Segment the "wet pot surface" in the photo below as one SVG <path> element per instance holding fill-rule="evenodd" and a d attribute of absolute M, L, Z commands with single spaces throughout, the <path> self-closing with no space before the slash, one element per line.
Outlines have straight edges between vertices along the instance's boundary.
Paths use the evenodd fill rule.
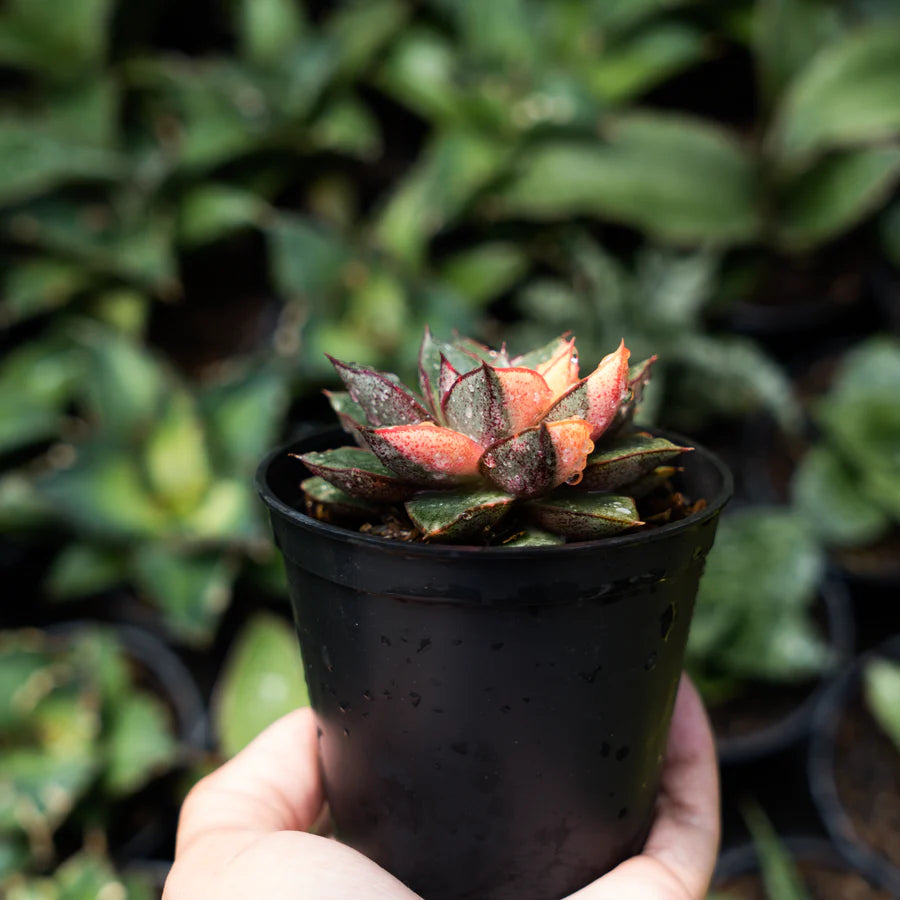
<path fill-rule="evenodd" d="M 558 900 L 641 849 L 651 820 L 665 743 L 702 561 L 713 540 L 718 507 L 673 530 L 657 529 L 652 541 L 614 539 L 526 553 L 492 548 L 414 547 L 358 536 L 273 507 L 273 525 L 285 558 L 311 700 L 318 716 L 320 749 L 326 788 L 338 836 L 386 868 L 428 900 Z M 715 470 L 692 485 L 695 495 L 727 495 L 727 475 Z"/>

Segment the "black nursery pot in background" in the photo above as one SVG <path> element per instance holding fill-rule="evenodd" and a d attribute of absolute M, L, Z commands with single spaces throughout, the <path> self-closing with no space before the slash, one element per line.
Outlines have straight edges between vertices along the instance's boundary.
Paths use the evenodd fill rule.
<path fill-rule="evenodd" d="M 678 684 L 697 585 L 721 510 L 731 493 L 731 474 L 714 456 L 700 448 L 685 456 L 681 488 L 693 499 L 706 497 L 708 508 L 683 520 L 640 533 L 554 547 L 512 549 L 400 543 L 319 522 L 301 512 L 303 465 L 288 455 L 337 446 L 347 438 L 337 431 L 278 449 L 260 465 L 256 484 L 270 511 L 277 543 L 284 554 L 311 701 L 319 722 L 319 743 L 326 790 L 338 837 L 390 871 L 428 900 L 558 900 L 640 850 L 651 822 L 669 723 Z"/>

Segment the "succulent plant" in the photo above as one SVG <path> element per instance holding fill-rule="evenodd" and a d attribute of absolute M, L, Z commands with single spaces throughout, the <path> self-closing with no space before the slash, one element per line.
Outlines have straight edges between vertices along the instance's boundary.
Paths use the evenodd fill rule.
<path fill-rule="evenodd" d="M 466 337 L 449 343 L 438 340 L 426 329 L 419 356 L 419 397 L 392 374 L 335 359 L 331 360 L 347 392 L 327 392 L 333 409 L 360 446 L 305 453 L 300 458 L 313 476 L 301 483 L 309 508 L 318 516 L 370 518 L 384 517 L 384 508 L 403 504 L 413 528 L 392 530 L 395 536 L 420 537 L 429 541 L 500 543 L 522 545 L 592 539 L 643 526 L 635 501 L 675 470 L 661 465 L 689 448 L 632 429 L 632 417 L 654 360 L 649 359 L 629 370 L 629 352 L 623 342 L 582 379 L 574 339 L 566 334 L 531 352 L 511 357 L 505 347 L 496 351 Z"/>

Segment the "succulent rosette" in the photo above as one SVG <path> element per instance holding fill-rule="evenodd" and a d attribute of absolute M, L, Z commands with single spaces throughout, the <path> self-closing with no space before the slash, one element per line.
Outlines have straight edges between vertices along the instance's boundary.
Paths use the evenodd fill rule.
<path fill-rule="evenodd" d="M 675 470 L 661 465 L 688 449 L 635 430 L 630 425 L 653 359 L 629 369 L 629 352 L 623 342 L 582 378 L 574 338 L 566 334 L 529 353 L 510 357 L 505 348 L 496 351 L 465 337 L 449 343 L 438 340 L 426 329 L 419 356 L 419 396 L 404 386 L 394 374 L 330 358 L 347 391 L 326 393 L 344 428 L 355 436 L 358 446 L 303 454 L 301 459 L 313 476 L 301 484 L 310 506 L 320 514 L 372 519 L 387 507 L 402 504 L 418 535 L 427 540 L 501 542 L 514 545 L 549 544 L 596 538 L 643 525 L 634 500 Z"/>

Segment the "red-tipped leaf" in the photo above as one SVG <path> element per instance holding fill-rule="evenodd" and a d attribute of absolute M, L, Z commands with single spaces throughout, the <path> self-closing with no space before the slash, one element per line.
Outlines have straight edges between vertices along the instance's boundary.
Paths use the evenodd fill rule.
<path fill-rule="evenodd" d="M 373 429 L 367 428 L 359 430 L 369 446 L 383 464 L 405 481 L 422 486 L 439 486 L 461 483 L 478 475 L 478 463 L 483 451 L 479 444 L 459 432 L 428 423 Z"/>
<path fill-rule="evenodd" d="M 558 397 L 578 381 L 579 366 L 574 337 L 561 342 L 554 355 L 550 359 L 536 366 L 536 371 L 543 376 L 554 397 Z"/>
<path fill-rule="evenodd" d="M 606 356 L 592 373 L 565 392 L 554 404 L 546 415 L 546 421 L 557 421 L 575 417 L 586 419 L 591 427 L 590 439 L 595 440 L 612 424 L 627 393 L 628 361 L 630 353 L 622 342 L 617 350 Z"/>
<path fill-rule="evenodd" d="M 362 409 L 370 425 L 378 427 L 421 423 L 431 419 L 430 413 L 393 375 L 360 365 L 346 363 L 329 356 L 331 362 L 344 383 L 350 396 Z"/>
<path fill-rule="evenodd" d="M 542 376 L 527 368 L 494 368 L 485 363 L 481 367 L 459 377 L 446 396 L 442 405 L 443 416 L 449 426 L 469 436 L 483 446 L 489 446 L 532 425 L 540 419 L 552 399 L 552 394 Z"/>

